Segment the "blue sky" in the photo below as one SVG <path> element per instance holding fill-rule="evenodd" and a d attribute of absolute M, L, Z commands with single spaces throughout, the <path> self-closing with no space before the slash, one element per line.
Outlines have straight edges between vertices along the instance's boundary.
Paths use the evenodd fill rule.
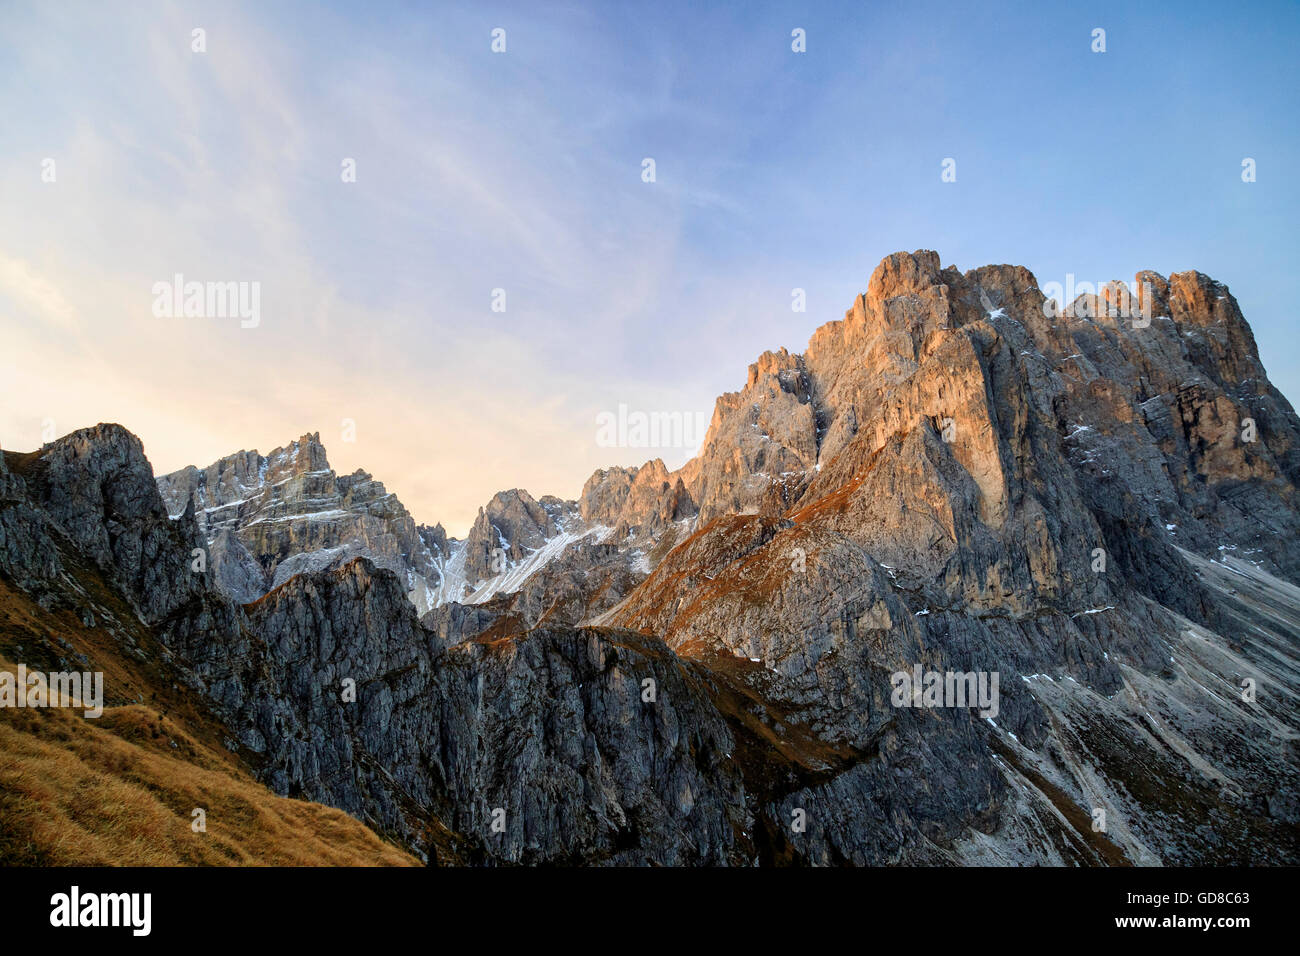
<path fill-rule="evenodd" d="M 593 468 L 661 455 L 674 467 L 695 449 L 609 449 L 595 445 L 595 415 L 618 407 L 708 412 L 717 393 L 743 385 L 746 365 L 766 348 L 802 349 L 816 326 L 841 316 L 885 254 L 928 247 L 962 270 L 1000 261 L 1028 266 L 1043 284 L 1199 269 L 1228 284 L 1242 305 L 1273 381 L 1290 397 L 1300 395 L 1300 353 L 1291 297 L 1297 252 L 1300 5 L 1292 4 L 708 4 L 364 4 L 6 4 L 0 8 L 0 373 L 9 385 L 0 408 L 0 443 L 33 448 L 51 421 L 58 432 L 115 419 L 140 434 L 158 472 L 319 431 L 336 468 L 372 470 L 423 520 L 463 533 L 478 506 L 502 487 L 573 496 Z M 197 279 L 260 281 L 263 321 L 253 330 L 223 319 L 160 320 L 150 313 L 151 285 L 178 272 Z M 791 312 L 791 288 L 807 289 L 807 313 Z M 340 181 L 342 158 L 356 159 L 357 182 Z M 1242 158 L 1256 159 L 1258 181 L 1241 182 Z M 506 29 L 507 52 L 490 52 L 493 28 Z M 957 182 L 940 182 L 943 158 L 956 159 Z M 807 53 L 792 53 L 790 31 L 806 30 Z M 642 158 L 655 158 L 656 183 L 641 182 Z M 506 312 L 490 311 L 492 289 L 506 289 Z M 191 51 L 192 28 L 206 30 L 207 52 Z M 41 182 L 44 158 L 57 160 L 57 182 Z M 1095 27 L 1106 29 L 1106 53 L 1091 52 Z M 343 420 L 355 421 L 356 442 L 341 440 Z"/>

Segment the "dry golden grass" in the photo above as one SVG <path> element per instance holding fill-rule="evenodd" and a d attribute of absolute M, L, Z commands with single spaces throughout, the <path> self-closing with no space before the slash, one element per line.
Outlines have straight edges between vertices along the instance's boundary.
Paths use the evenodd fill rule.
<path fill-rule="evenodd" d="M 32 671 L 87 670 L 104 672 L 105 711 L 99 719 L 86 719 L 81 708 L 0 709 L 0 865 L 421 865 L 415 857 L 384 841 L 362 823 L 337 810 L 302 801 L 277 797 L 255 779 L 246 762 L 222 744 L 230 735 L 197 694 L 180 685 L 164 663 L 165 650 L 97 574 L 68 555 L 64 558 L 96 604 L 111 614 L 119 632 L 103 626 L 86 627 L 70 609 L 46 610 L 6 580 L 0 579 L 0 669 L 14 672 L 19 659 Z M 195 807 L 206 810 L 206 832 L 196 833 L 190 828 Z M 123 652 L 121 630 L 146 652 L 138 657 Z"/>
<path fill-rule="evenodd" d="M 220 755 L 214 754 L 171 721 L 141 704 L 107 708 L 100 720 L 89 720 L 73 709 L 0 709 L 0 862 L 9 865 L 127 865 L 150 866 L 199 865 L 420 865 L 418 860 L 382 840 L 361 823 L 336 809 L 276 796 Z M 192 810 L 205 809 L 207 832 L 192 832 Z M 14 671 L 6 661 L 0 668 Z"/>
<path fill-rule="evenodd" d="M 99 719 L 86 719 L 81 708 L 0 709 L 0 865 L 420 865 L 420 861 L 341 811 L 273 794 L 254 777 L 249 762 L 257 755 L 230 751 L 224 744 L 231 736 L 200 694 L 187 688 L 167 662 L 168 652 L 94 566 L 65 549 L 61 559 L 81 591 L 67 595 L 85 610 L 94 608 L 96 621 L 87 625 L 66 601 L 49 610 L 0 576 L 0 670 L 13 671 L 20 660 L 32 671 L 102 671 L 105 710 Z M 193 809 L 206 811 L 206 833 L 191 830 Z"/>
<path fill-rule="evenodd" d="M 112 614 L 119 635 L 104 626 L 86 627 L 69 609 L 45 610 L 4 579 L 0 579 L 0 670 L 16 671 L 13 661 L 24 661 L 31 671 L 74 670 L 104 671 L 105 709 L 99 719 L 85 719 L 80 708 L 0 709 L 0 865 L 136 865 L 420 866 L 419 860 L 384 840 L 341 810 L 276 796 L 256 780 L 242 758 L 221 745 L 230 735 L 197 694 L 182 686 L 161 660 L 166 652 L 95 571 L 64 557 L 98 606 Z M 122 653 L 121 629 L 146 652 L 140 656 Z M 207 833 L 190 830 L 195 807 L 207 812 Z"/>

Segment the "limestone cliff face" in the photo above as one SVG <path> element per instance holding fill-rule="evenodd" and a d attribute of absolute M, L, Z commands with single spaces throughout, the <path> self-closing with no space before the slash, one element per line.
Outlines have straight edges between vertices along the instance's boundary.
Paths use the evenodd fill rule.
<path fill-rule="evenodd" d="M 208 587 L 204 580 L 190 572 L 194 550 L 204 545 L 192 510 L 185 510 L 173 522 L 162 505 L 140 440 L 118 425 L 101 425 L 77 431 L 23 459 L 25 480 L 13 475 L 7 514 L 20 523 L 3 545 L 15 575 L 36 573 L 48 583 L 60 570 L 57 543 L 62 538 L 116 582 L 145 621 L 161 620 Z"/>
<path fill-rule="evenodd" d="M 1127 743 L 1108 757 L 1112 804 L 1125 803 L 1134 827 L 1117 840 L 1130 859 L 1184 859 L 1193 852 L 1173 821 L 1119 796 L 1142 786 L 1134 774 L 1179 775 L 1178 765 L 1155 767 L 1136 727 L 1158 712 L 1156 736 L 1197 765 L 1202 785 L 1220 789 L 1237 771 L 1271 792 L 1268 765 L 1275 744 L 1262 713 L 1232 706 L 1203 687 L 1232 685 L 1249 670 L 1287 687 L 1274 702 L 1294 714 L 1295 656 L 1277 671 L 1268 662 L 1289 613 L 1247 612 L 1205 559 L 1247 559 L 1230 565 L 1292 607 L 1285 579 L 1294 581 L 1296 415 L 1263 374 L 1248 331 L 1227 289 L 1198 274 L 1144 277 L 1154 286 L 1154 317 L 1148 325 L 1077 304 L 1057 320 L 1023 268 L 941 269 L 933 252 L 886 258 L 845 320 L 820 329 L 799 363 L 816 420 L 824 424 L 816 470 L 803 476 L 793 501 L 713 521 L 668 556 L 630 597 L 600 621 L 662 635 L 679 654 L 757 660 L 771 675 L 770 692 L 826 741 L 870 740 L 886 683 L 870 675 L 904 668 L 889 655 L 925 659 L 927 669 L 985 670 L 1005 675 L 999 731 L 969 752 L 982 780 L 1009 749 L 1020 759 L 1057 752 L 1058 771 L 1087 762 L 1086 747 L 1065 727 L 1081 716 Z M 926 772 L 939 728 L 964 716 L 944 711 L 917 737 L 898 721 L 895 712 L 890 733 Z M 1248 827 L 1240 792 L 1199 797 L 1200 814 L 1227 813 Z M 824 853 L 853 858 L 862 848 L 842 831 L 822 833 Z M 1058 774 L 1082 803 L 1102 801 L 1086 773 Z M 982 804 L 958 785 L 949 811 L 973 825 Z M 834 815 L 846 795 L 828 785 L 803 795 Z M 751 382 L 731 405 L 752 411 L 775 399 Z M 1241 731 L 1231 748 L 1202 731 L 1221 720 Z M 1246 613 L 1265 636 L 1243 651 L 1238 630 Z M 987 792 L 992 806 L 1011 799 L 996 783 Z M 700 472 L 718 466 L 707 447 Z"/>
<path fill-rule="evenodd" d="M 465 543 L 465 569 L 467 581 L 477 582 L 501 572 L 506 561 L 519 562 L 530 552 L 538 549 L 558 532 L 556 521 L 559 511 L 554 506 L 549 512 L 526 491 L 514 489 L 496 494 L 485 508 L 481 508 Z M 495 563 L 493 553 L 500 550 Z"/>
<path fill-rule="evenodd" d="M 323 576 L 297 579 L 251 608 L 252 628 L 267 637 L 269 653 L 278 660 L 307 662 L 283 689 L 303 727 L 324 728 L 327 738 L 296 742 L 266 735 L 283 785 L 352 811 L 411 826 L 427 813 L 456 835 L 457 852 L 472 859 L 508 862 L 597 862 L 722 863 L 733 857 L 737 831 L 746 823 L 739 770 L 727 762 L 733 738 L 698 679 L 656 640 L 630 634 L 541 627 L 514 639 L 470 642 L 444 650 L 423 631 L 393 579 L 360 561 Z M 322 688 L 341 688 L 348 677 L 361 685 L 357 705 L 346 705 Z M 642 703 L 643 686 L 648 679 L 656 688 L 654 705 Z M 320 760 L 323 753 L 352 759 Z M 503 829 L 493 831 L 494 811 Z"/>
<path fill-rule="evenodd" d="M 438 862 L 1151 864 L 1299 862 L 1300 560 L 1290 542 L 1300 528 L 1300 419 L 1266 378 L 1249 329 L 1227 287 L 1197 273 L 1138 274 L 1138 320 L 1121 309 L 1134 297 L 1116 286 L 1068 304 L 1048 304 L 1027 269 L 993 265 L 963 273 L 920 251 L 885 258 L 843 319 L 819 328 L 803 354 L 765 353 L 740 392 L 721 397 L 700 455 L 675 474 L 657 462 L 596 472 L 576 502 L 505 491 L 486 505 L 465 543 L 413 523 L 368 476 L 334 477 L 312 437 L 264 458 L 244 454 L 154 483 L 138 441 L 115 425 L 82 431 L 0 467 L 0 575 L 45 603 L 95 609 L 62 575 L 70 562 L 94 562 L 138 611 L 184 680 L 210 702 L 277 791 L 338 805 Z M 913 670 L 997 675 L 996 714 L 970 706 L 900 706 L 892 677 Z M 420 617 L 407 596 L 417 550 L 439 599 Z M 395 569 L 364 555 L 317 558 L 353 537 L 367 550 L 403 556 Z M 220 573 L 194 573 L 189 555 L 207 543 Z M 244 585 L 270 590 L 242 606 L 226 594 Z"/>
<path fill-rule="evenodd" d="M 158 479 L 158 486 L 172 516 L 192 506 L 200 528 L 210 545 L 215 578 L 226 591 L 241 602 L 251 602 L 297 573 L 339 566 L 357 556 L 365 556 L 403 578 L 409 591 L 427 590 L 438 577 L 437 562 L 412 518 L 397 498 L 364 471 L 339 476 L 330 467 L 318 433 L 306 435 L 264 457 L 255 452 L 238 452 L 200 470 L 192 466 Z"/>
<path fill-rule="evenodd" d="M 1227 288 L 1198 273 L 1139 274 L 1135 287 L 1152 289 L 1150 324 L 1109 314 L 1105 301 L 1075 302 L 1057 318 L 1027 269 L 994 265 L 964 273 L 941 266 L 933 251 L 886 257 L 844 319 L 819 328 L 803 356 L 769 352 L 752 367 L 744 391 L 721 398 L 701 454 L 680 471 L 701 506 L 702 524 L 722 513 L 782 514 L 844 487 L 875 456 L 922 430 L 939 439 L 944 460 L 959 468 L 981 526 L 1003 537 L 1036 535 L 1026 524 L 1040 508 L 1066 521 L 1079 521 L 1083 497 L 1107 514 L 1122 506 L 1144 528 L 1174 528 L 1175 543 L 1209 553 L 1227 538 L 1258 552 L 1265 569 L 1294 576 L 1298 560 L 1286 539 L 1295 526 L 1300 435 L 1292 407 L 1269 383 L 1248 327 Z M 947 537 L 953 535 L 953 487 L 900 486 L 894 492 L 928 502 Z M 915 559 L 931 542 L 912 539 L 896 550 Z"/>
<path fill-rule="evenodd" d="M 694 518 L 698 510 L 681 477 L 670 474 L 661 459 L 655 459 L 639 467 L 627 468 L 616 467 L 595 472 L 585 484 L 578 503 L 580 516 L 584 521 L 614 528 L 612 540 L 621 543 L 631 539 L 654 539 L 672 524 Z"/>
<path fill-rule="evenodd" d="M 725 394 L 719 398 L 699 456 L 680 471 L 692 498 L 699 503 L 701 524 L 730 513 L 780 513 L 792 502 L 809 471 L 816 465 L 820 423 L 808 389 L 809 384 L 801 358 L 785 351 L 765 353 L 750 369 L 746 385 L 742 392 Z"/>

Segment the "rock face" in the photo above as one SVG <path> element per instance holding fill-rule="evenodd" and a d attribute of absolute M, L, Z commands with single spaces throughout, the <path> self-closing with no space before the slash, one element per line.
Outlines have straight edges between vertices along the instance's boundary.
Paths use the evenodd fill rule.
<path fill-rule="evenodd" d="M 465 572 L 468 580 L 479 581 L 500 572 L 501 567 L 493 567 L 493 551 L 499 549 L 503 553 L 496 561 L 506 560 L 517 562 L 541 547 L 558 533 L 556 508 L 545 509 L 525 491 L 515 489 L 496 494 L 485 508 L 481 508 L 465 544 Z"/>
<path fill-rule="evenodd" d="M 1267 379 L 1250 332 L 1227 288 L 1197 273 L 1138 275 L 1137 296 L 1117 285 L 1064 306 L 1046 301 L 1027 269 L 994 265 L 963 273 L 920 251 L 885 258 L 843 320 L 819 328 L 804 354 L 765 353 L 740 391 L 720 398 L 700 455 L 674 474 L 660 462 L 596 472 L 576 502 L 505 491 L 487 503 L 464 543 L 413 522 L 369 476 L 335 477 L 313 435 L 264 459 L 251 452 L 153 482 L 138 441 L 115 425 L 81 431 L 0 469 L 0 575 L 49 604 L 63 600 L 61 567 L 74 559 L 102 567 L 165 648 L 183 679 L 207 698 L 276 791 L 332 804 L 395 836 L 432 863 L 878 864 L 901 863 L 1163 864 L 1300 862 L 1300 559 L 1289 541 L 1300 528 L 1300 419 Z M 937 685 L 899 694 L 899 675 L 941 675 Z M 424 607 L 410 601 L 412 573 L 429 583 Z M 952 700 L 952 675 L 971 675 L 970 693 Z M 194 572 L 190 555 L 207 544 L 210 571 Z"/>
<path fill-rule="evenodd" d="M 30 574 L 50 582 L 62 569 L 56 540 L 65 539 L 75 551 L 102 569 L 146 620 L 161 620 L 206 588 L 189 570 L 194 549 L 203 547 L 192 510 L 186 510 L 171 522 L 154 485 L 152 472 L 139 439 L 118 425 L 100 425 L 75 432 L 26 459 L 23 480 L 13 476 L 7 511 L 26 526 L 25 540 L 20 532 L 4 542 L 5 563 L 21 581 L 21 575 Z"/>
<path fill-rule="evenodd" d="M 188 558 L 203 541 L 192 508 L 171 521 L 137 439 L 118 426 L 101 426 L 73 434 L 21 459 L 22 476 L 5 468 L 0 571 L 23 590 L 48 591 L 48 605 L 85 606 L 91 615 L 108 612 L 63 571 L 69 557 L 100 566 L 158 640 L 175 677 L 202 693 L 235 737 L 228 745 L 248 754 L 275 791 L 340 807 L 409 845 L 428 860 L 448 863 L 557 862 L 694 864 L 730 862 L 747 817 L 738 768 L 726 761 L 734 748 L 728 724 L 709 699 L 707 674 L 679 661 L 658 639 L 607 630 L 541 628 L 516 638 L 449 645 L 420 624 L 399 577 L 361 557 L 333 569 L 299 574 L 242 608 Z M 109 629 L 136 656 L 147 653 L 130 634 L 133 623 L 118 620 Z"/>
<path fill-rule="evenodd" d="M 661 459 L 655 459 L 638 468 L 615 468 L 597 471 L 588 479 L 578 503 L 580 516 L 584 521 L 614 528 L 613 539 L 617 544 L 632 540 L 653 540 L 672 524 L 695 518 L 698 510 L 681 477 L 670 474 Z"/>
<path fill-rule="evenodd" d="M 200 470 L 192 466 L 158 479 L 158 487 L 173 517 L 192 505 L 200 528 L 211 547 L 210 556 L 217 583 L 236 600 L 247 604 L 297 574 L 340 566 L 361 555 L 398 574 L 416 601 L 428 593 L 439 579 L 436 557 L 401 502 L 363 470 L 339 477 L 330 467 L 316 432 L 262 456 L 255 452 L 238 452 Z"/>
<path fill-rule="evenodd" d="M 739 772 L 725 760 L 732 747 L 730 732 L 697 679 L 658 640 L 614 632 L 540 628 L 516 639 L 470 642 L 444 651 L 421 629 L 394 580 L 359 560 L 323 577 L 297 579 L 251 608 L 252 629 L 267 636 L 269 653 L 285 661 L 310 661 L 285 687 L 302 727 L 323 728 L 329 739 L 275 744 L 276 785 L 355 812 L 372 812 L 387 820 L 406 820 L 405 801 L 460 834 L 458 852 L 470 858 L 511 862 L 595 862 L 726 863 L 744 812 Z M 344 705 L 320 689 L 340 686 L 351 676 L 360 686 L 358 707 Z M 656 704 L 642 705 L 642 683 L 657 684 Z M 335 757 L 358 756 L 321 762 L 322 750 Z"/>
<path fill-rule="evenodd" d="M 721 515 L 739 513 L 779 513 L 788 507 L 801 487 L 801 480 L 817 463 L 821 423 L 809 389 L 809 382 L 802 358 L 782 350 L 778 353 L 768 352 L 750 367 L 745 388 L 741 392 L 724 394 L 718 400 L 700 455 L 681 470 L 692 498 L 699 503 L 701 524 Z"/>
<path fill-rule="evenodd" d="M 1275 705 L 1295 728 L 1295 632 L 1259 621 L 1261 640 L 1239 634 L 1241 604 L 1190 555 L 1248 557 L 1232 566 L 1288 607 L 1298 568 L 1286 538 L 1295 527 L 1297 417 L 1265 377 L 1248 330 L 1227 290 L 1198 274 L 1153 277 L 1155 318 L 1148 324 L 1076 307 L 1056 322 L 1027 270 L 994 266 L 964 274 L 941 268 L 933 252 L 886 258 L 844 320 L 818 330 L 805 357 L 764 356 L 741 394 L 714 418 L 719 432 L 756 416 L 798 422 L 792 401 L 807 395 L 809 427 L 772 430 L 781 460 L 792 464 L 820 437 L 815 467 L 788 475 L 778 494 L 755 502 L 757 514 L 715 520 L 671 554 L 621 606 L 599 620 L 662 635 L 680 655 L 722 653 L 759 660 L 774 677 L 778 695 L 822 739 L 860 745 L 882 726 L 927 778 L 945 772 L 933 743 L 944 724 L 964 725 L 965 714 L 936 710 L 923 732 L 898 722 L 915 711 L 881 706 L 889 684 L 880 677 L 923 657 L 926 669 L 996 672 L 1004 677 L 997 731 L 967 752 L 974 761 L 947 791 L 945 818 L 958 828 L 973 826 L 983 810 L 1012 800 L 999 777 L 1020 782 L 1039 758 L 1055 764 L 1048 779 L 1083 806 L 1109 807 L 1127 823 L 1111 837 L 1128 859 L 1180 861 L 1196 855 L 1172 817 L 1133 804 L 1146 772 L 1160 778 L 1174 806 L 1205 820 L 1226 813 L 1244 830 L 1253 826 L 1243 776 L 1268 790 L 1268 764 L 1290 746 L 1268 729 L 1270 716 L 1240 700 L 1240 681 L 1251 673 L 1277 684 Z M 759 471 L 743 454 L 729 474 L 707 439 L 696 486 L 720 488 L 707 474 L 739 475 L 724 486 L 743 489 Z M 821 821 L 857 811 L 842 786 L 803 793 Z M 870 860 L 850 827 L 814 839 L 830 859 Z M 1111 758 L 1099 787 L 1086 738 L 1096 733 L 1129 742 Z M 1203 730 L 1220 720 L 1254 727 L 1229 748 Z M 1260 823 L 1295 850 L 1285 814 Z M 1188 787 L 1186 766 L 1167 766 L 1163 746 L 1195 768 Z M 779 372 L 798 373 L 798 387 L 778 393 Z M 1274 669 L 1271 647 L 1290 642 L 1286 664 Z M 1012 846 L 984 841 L 980 853 L 1012 854 Z M 1062 852 L 1037 839 L 1036 859 Z M 1043 786 L 1037 815 L 1053 812 Z M 716 492 L 702 491 L 705 515 Z M 941 843 L 960 845 L 955 829 Z"/>
<path fill-rule="evenodd" d="M 615 581 L 620 599 L 648 570 L 647 553 L 693 521 L 696 510 L 679 477 L 670 477 L 661 460 L 637 469 L 612 469 L 592 477 L 580 503 L 545 495 L 539 501 L 520 488 L 498 493 L 481 510 L 465 541 L 449 538 L 442 526 L 417 525 L 397 498 L 364 471 L 341 477 L 331 470 L 318 434 L 309 434 L 263 457 L 256 452 L 237 452 L 201 470 L 191 466 L 156 480 L 167 508 L 174 518 L 193 507 L 216 585 L 239 603 L 251 603 L 297 574 L 337 568 L 360 556 L 394 572 L 405 582 L 410 601 L 421 614 L 448 604 L 479 604 L 519 590 L 542 569 L 555 565 L 550 577 L 563 576 L 582 587 L 597 554 L 608 572 L 590 584 L 598 593 L 567 596 L 563 604 L 574 612 L 592 606 L 604 611 L 613 601 L 602 598 Z M 617 553 L 593 546 L 610 542 Z M 530 591 L 537 594 L 547 586 L 535 582 Z M 597 476 L 607 477 L 610 488 L 603 487 Z"/>

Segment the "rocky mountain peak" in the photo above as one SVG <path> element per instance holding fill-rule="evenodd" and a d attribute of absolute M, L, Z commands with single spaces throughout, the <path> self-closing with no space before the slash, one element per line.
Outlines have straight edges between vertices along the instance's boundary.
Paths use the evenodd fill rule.
<path fill-rule="evenodd" d="M 867 303 L 879 304 L 898 296 L 922 294 L 940 283 L 942 269 L 938 253 L 931 250 L 919 250 L 913 253 L 897 252 L 886 256 L 877 266 L 870 277 L 866 293 Z"/>
<path fill-rule="evenodd" d="M 474 582 L 502 573 L 505 562 L 518 562 L 558 533 L 556 519 L 525 490 L 516 488 L 497 493 L 479 513 L 465 541 L 465 572 L 467 581 Z"/>
<path fill-rule="evenodd" d="M 192 512 L 176 521 L 170 521 L 140 439 L 118 424 L 101 424 L 73 432 L 22 458 L 23 494 L 84 555 L 93 561 L 110 579 L 120 585 L 142 619 L 154 622 L 208 589 L 209 583 L 201 574 L 190 573 L 191 551 L 203 543 Z M 51 555 L 46 566 L 51 570 L 56 563 Z M 27 532 L 33 533 L 36 525 L 28 525 Z"/>
<path fill-rule="evenodd" d="M 297 475 L 330 470 L 327 453 L 320 441 L 319 432 L 307 433 L 285 446 L 272 450 L 264 459 L 269 470 L 278 475 Z"/>
<path fill-rule="evenodd" d="M 192 466 L 157 479 L 157 485 L 171 514 L 178 517 L 191 508 L 200 530 L 210 547 L 215 581 L 237 600 L 247 604 L 302 571 L 338 566 L 360 555 L 396 573 L 412 593 L 423 599 L 438 578 L 437 563 L 402 503 L 362 469 L 340 477 L 330 468 L 326 451 L 316 431 L 263 455 L 242 450 L 201 469 Z"/>

